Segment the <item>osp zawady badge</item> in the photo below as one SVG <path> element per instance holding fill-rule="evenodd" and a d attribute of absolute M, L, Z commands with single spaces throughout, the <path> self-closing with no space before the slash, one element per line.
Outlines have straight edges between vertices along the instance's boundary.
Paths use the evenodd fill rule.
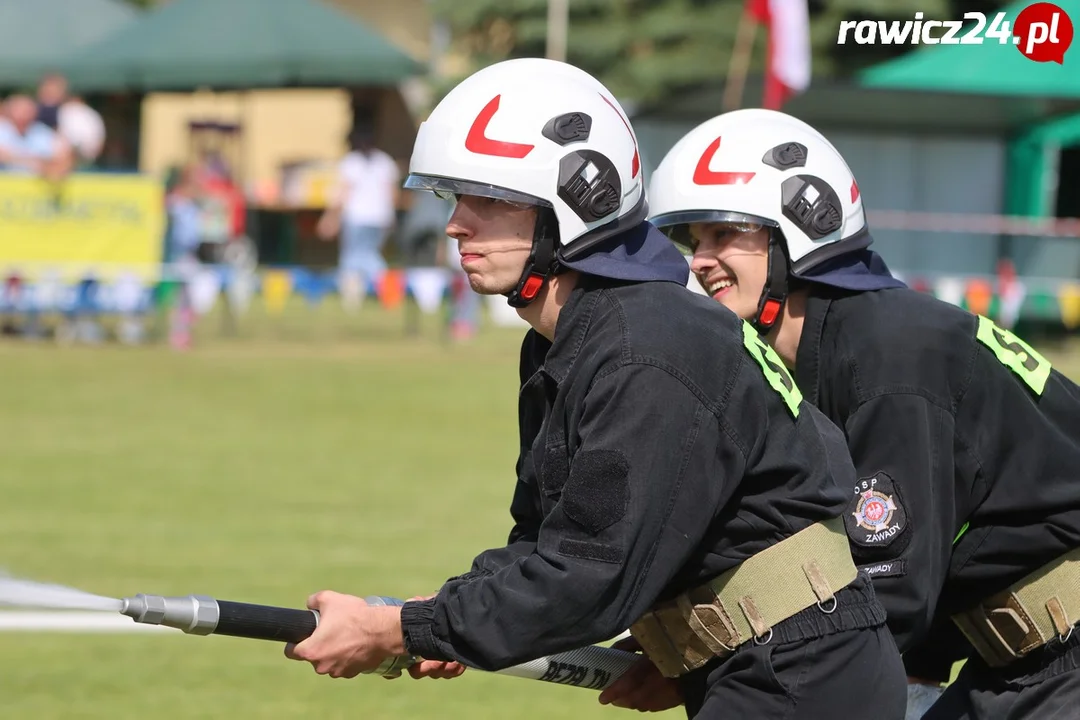
<path fill-rule="evenodd" d="M 849 538 L 854 543 L 863 547 L 876 548 L 889 546 L 906 529 L 906 514 L 892 480 L 888 475 L 880 472 L 869 478 L 860 479 L 854 487 L 854 492 L 845 517 L 845 523 Z"/>

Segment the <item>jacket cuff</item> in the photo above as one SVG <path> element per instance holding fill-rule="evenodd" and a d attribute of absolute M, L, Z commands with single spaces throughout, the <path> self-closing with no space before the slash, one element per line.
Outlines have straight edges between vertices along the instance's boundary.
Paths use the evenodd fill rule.
<path fill-rule="evenodd" d="M 405 602 L 401 610 L 401 623 L 404 642 L 407 652 L 412 655 L 431 660 L 449 661 L 453 659 L 440 650 L 434 635 L 434 619 L 436 598 L 430 600 Z"/>

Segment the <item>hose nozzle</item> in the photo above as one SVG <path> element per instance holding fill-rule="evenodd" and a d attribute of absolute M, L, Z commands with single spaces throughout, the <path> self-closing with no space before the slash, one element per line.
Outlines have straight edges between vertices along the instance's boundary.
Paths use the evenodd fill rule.
<path fill-rule="evenodd" d="M 205 635 L 212 634 L 217 627 L 220 617 L 220 609 L 217 600 L 206 596 L 192 595 L 177 597 L 140 594 L 124 599 L 121 613 L 140 623 L 162 625 L 178 629 L 188 634 Z"/>
<path fill-rule="evenodd" d="M 248 604 L 221 600 L 201 595 L 173 597 L 139 594 L 122 600 L 121 613 L 140 623 L 162 625 L 178 629 L 188 634 L 203 635 L 213 634 L 264 640 L 299 643 L 311 635 L 317 628 L 319 617 L 316 611 Z"/>

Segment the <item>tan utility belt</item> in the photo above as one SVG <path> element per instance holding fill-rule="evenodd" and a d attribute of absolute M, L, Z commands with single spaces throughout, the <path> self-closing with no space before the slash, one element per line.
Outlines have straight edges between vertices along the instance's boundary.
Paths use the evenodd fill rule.
<path fill-rule="evenodd" d="M 834 593 L 851 583 L 857 575 L 841 517 L 813 525 L 753 556 L 706 584 L 656 606 L 630 628 L 631 633 L 664 676 L 673 678 L 702 666 L 715 657 L 726 657 L 742 644 L 752 639 L 768 639 L 776 624 L 815 604 L 835 607 Z"/>
<path fill-rule="evenodd" d="M 981 602 L 971 610 L 952 616 L 953 620 L 990 667 L 1002 667 L 1032 652 L 1055 638 L 1067 639 L 1080 618 L 1080 549 L 1076 549 L 1051 562 L 1019 581 L 1009 588 Z"/>

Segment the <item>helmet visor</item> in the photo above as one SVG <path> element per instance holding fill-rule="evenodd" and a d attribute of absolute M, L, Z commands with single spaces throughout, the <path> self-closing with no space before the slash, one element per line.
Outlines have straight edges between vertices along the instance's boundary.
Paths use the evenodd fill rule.
<path fill-rule="evenodd" d="M 494 199 L 514 205 L 523 206 L 542 206 L 551 207 L 551 203 L 543 199 L 523 193 L 489 184 L 459 179 L 425 175 L 409 174 L 402 187 L 408 189 L 432 192 L 437 196 L 445 200 L 456 201 L 459 196 L 465 195 L 476 196 Z"/>
<path fill-rule="evenodd" d="M 693 255 L 698 242 L 691 236 L 690 225 L 699 223 L 723 225 L 726 232 L 737 234 L 756 232 L 765 227 L 779 227 L 776 222 L 754 215 L 736 212 L 716 210 L 685 210 L 663 214 L 651 219 L 650 222 L 663 232 L 678 248 L 684 255 Z"/>

